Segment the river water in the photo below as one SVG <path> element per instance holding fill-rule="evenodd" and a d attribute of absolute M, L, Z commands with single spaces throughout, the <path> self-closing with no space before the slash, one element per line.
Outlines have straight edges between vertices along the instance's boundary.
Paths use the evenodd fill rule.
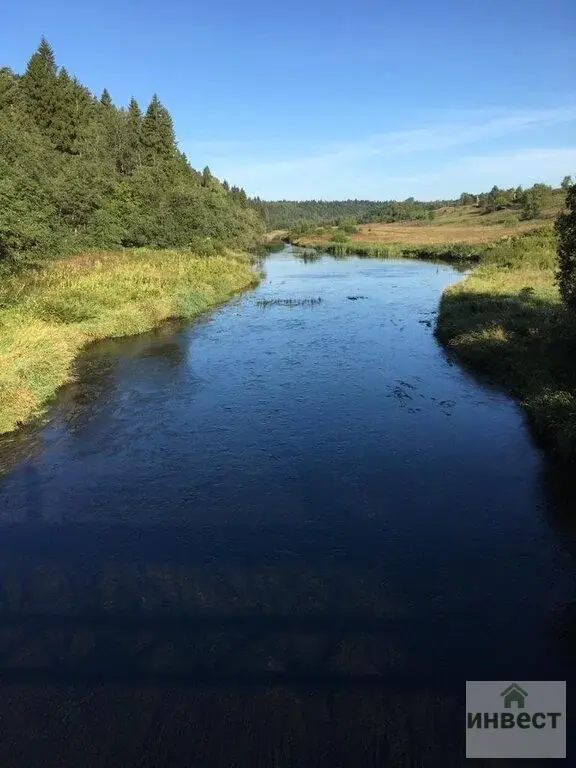
<path fill-rule="evenodd" d="M 44 427 L 30 428 L 0 442 L 0 591 L 1 764 L 7 765 L 420 765 L 458 765 L 462 758 L 464 680 L 573 680 L 576 660 L 574 487 L 569 476 L 547 463 L 531 438 L 519 408 L 503 394 L 465 373 L 434 340 L 433 329 L 441 290 L 462 276 L 449 266 L 408 260 L 334 259 L 303 260 L 288 249 L 267 259 L 262 284 L 190 326 L 167 325 L 153 334 L 94 345 L 78 363 L 78 381 L 61 392 Z"/>

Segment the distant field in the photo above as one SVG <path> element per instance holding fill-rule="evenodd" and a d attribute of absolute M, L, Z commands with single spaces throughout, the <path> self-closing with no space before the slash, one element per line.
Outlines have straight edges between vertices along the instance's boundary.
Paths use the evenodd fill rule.
<path fill-rule="evenodd" d="M 476 206 L 456 206 L 437 209 L 434 220 L 430 222 L 421 221 L 388 223 L 374 223 L 358 225 L 358 233 L 346 235 L 349 242 L 384 244 L 434 245 L 456 243 L 469 243 L 473 244 L 493 242 L 504 237 L 533 230 L 553 221 L 563 204 L 565 196 L 554 193 L 549 199 L 540 218 L 521 222 L 519 210 L 505 210 L 484 214 Z M 307 234 L 301 238 L 307 243 L 313 244 L 330 240 L 332 230 L 327 227 L 324 234 Z"/>
<path fill-rule="evenodd" d="M 439 220 L 430 224 L 408 223 L 376 224 L 360 225 L 358 233 L 349 235 L 351 241 L 383 243 L 408 243 L 416 245 L 425 245 L 462 242 L 473 243 L 487 243 L 509 235 L 531 230 L 543 223 L 534 221 L 505 225 L 461 225 L 443 224 Z M 306 239 L 313 240 L 317 238 L 310 237 Z"/>

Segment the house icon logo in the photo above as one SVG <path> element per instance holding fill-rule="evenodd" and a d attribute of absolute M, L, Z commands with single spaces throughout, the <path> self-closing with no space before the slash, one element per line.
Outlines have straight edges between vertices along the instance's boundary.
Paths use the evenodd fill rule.
<path fill-rule="evenodd" d="M 489 759 L 566 757 L 566 681 L 525 681 L 517 682 L 499 680 L 495 681 L 466 681 L 466 757 Z"/>
<path fill-rule="evenodd" d="M 512 708 L 512 705 L 515 704 L 517 709 L 525 709 L 525 700 L 528 695 L 517 683 L 513 683 L 502 692 L 501 695 L 504 699 L 504 707 L 508 709 Z"/>

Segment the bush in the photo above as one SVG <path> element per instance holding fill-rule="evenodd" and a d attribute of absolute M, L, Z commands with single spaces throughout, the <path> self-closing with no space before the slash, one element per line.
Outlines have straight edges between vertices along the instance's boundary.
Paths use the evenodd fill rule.
<path fill-rule="evenodd" d="M 349 238 L 347 237 L 346 233 L 340 230 L 336 230 L 338 231 L 335 231 L 331 238 L 331 241 L 335 243 L 345 243 L 347 242 Z"/>
<path fill-rule="evenodd" d="M 481 262 L 488 264 L 511 269 L 529 267 L 536 269 L 553 270 L 556 264 L 556 239 L 551 228 L 543 228 L 525 234 L 515 235 L 485 246 L 481 251 Z"/>
<path fill-rule="evenodd" d="M 189 241 L 188 246 L 195 255 L 203 257 L 220 256 L 225 254 L 225 246 L 219 241 L 208 237 L 192 236 Z"/>

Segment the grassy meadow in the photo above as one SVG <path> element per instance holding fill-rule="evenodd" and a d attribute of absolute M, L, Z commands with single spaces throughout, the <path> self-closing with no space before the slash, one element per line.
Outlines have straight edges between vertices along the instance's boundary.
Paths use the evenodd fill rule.
<path fill-rule="evenodd" d="M 104 338 L 131 335 L 150 330 L 165 320 L 172 318 L 191 318 L 231 297 L 235 293 L 257 283 L 259 279 L 248 256 L 233 253 L 217 256 L 199 257 L 189 252 L 139 249 L 132 251 L 82 254 L 72 258 L 49 262 L 43 268 L 16 275 L 4 275 L 0 281 L 0 433 L 12 431 L 31 417 L 40 414 L 60 386 L 70 380 L 73 360 L 86 344 Z"/>
<path fill-rule="evenodd" d="M 487 213 L 477 206 L 471 205 L 448 206 L 437 209 L 432 220 L 420 220 L 386 223 L 358 224 L 355 231 L 340 232 L 336 227 L 318 227 L 315 231 L 291 238 L 296 244 L 308 247 L 327 247 L 328 251 L 334 251 L 336 246 L 343 252 L 384 257 L 388 256 L 413 255 L 420 256 L 428 251 L 439 253 L 460 249 L 464 252 L 474 245 L 492 243 L 503 238 L 532 231 L 551 223 L 563 206 L 565 194 L 560 190 L 553 190 L 547 195 L 539 217 L 531 220 L 522 220 L 520 211 L 516 209 L 506 209 Z M 275 231 L 273 235 L 278 236 L 279 231 Z"/>
<path fill-rule="evenodd" d="M 552 230 L 543 230 L 495 243 L 482 250 L 480 265 L 465 280 L 448 288 L 442 296 L 436 334 L 471 369 L 487 374 L 519 400 L 525 408 L 535 432 L 550 449 L 563 459 L 574 460 L 576 454 L 576 321 L 560 300 L 555 278 L 556 270 L 556 243 Z"/>

